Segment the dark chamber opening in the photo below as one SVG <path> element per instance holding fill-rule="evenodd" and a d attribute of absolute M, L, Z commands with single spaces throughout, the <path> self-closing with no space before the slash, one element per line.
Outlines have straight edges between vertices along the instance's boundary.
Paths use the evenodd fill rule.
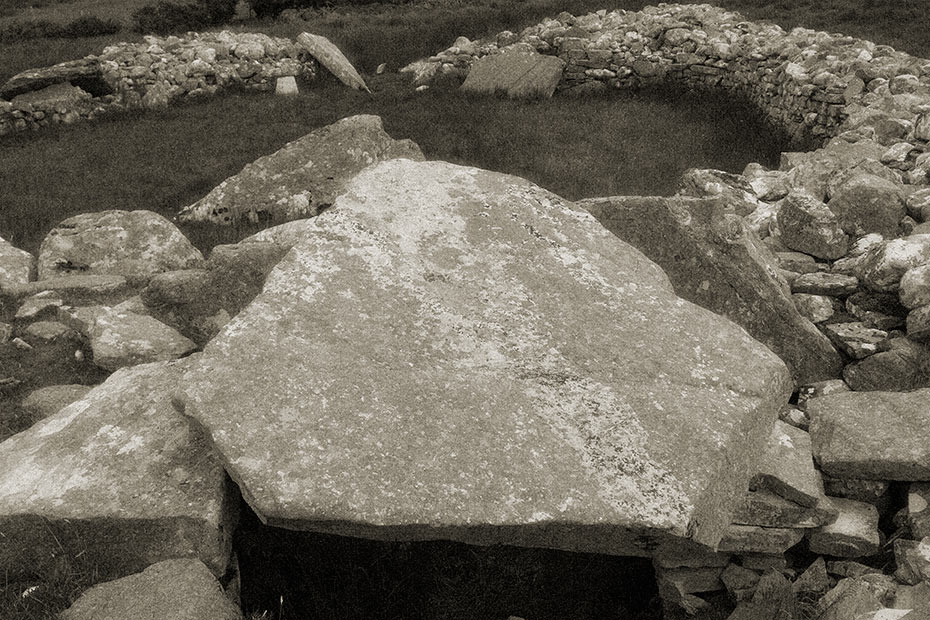
<path fill-rule="evenodd" d="M 511 616 L 534 620 L 656 620 L 662 617 L 651 561 L 647 559 L 503 546 L 481 547 L 446 541 L 385 542 L 308 532 L 297 532 L 263 525 L 243 501 L 242 520 L 234 542 L 239 561 L 243 613 L 278 620 L 342 619 L 415 620 L 505 620 Z"/>

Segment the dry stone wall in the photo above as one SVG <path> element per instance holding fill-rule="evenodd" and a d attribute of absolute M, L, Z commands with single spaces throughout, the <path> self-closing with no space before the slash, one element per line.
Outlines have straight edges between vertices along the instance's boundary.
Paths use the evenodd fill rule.
<path fill-rule="evenodd" d="M 314 77 L 319 69 L 317 63 L 303 47 L 288 39 L 259 34 L 222 32 L 215 33 L 188 33 L 184 36 L 146 36 L 142 43 L 121 43 L 105 48 L 101 54 L 17 75 L 0 88 L 0 135 L 60 122 L 71 123 L 81 119 L 91 119 L 108 111 L 132 108 L 158 109 L 178 100 L 210 95 L 231 87 L 269 91 L 274 89 L 277 78 L 288 76 Z"/>
<path fill-rule="evenodd" d="M 698 89 L 725 90 L 754 103 L 770 119 L 786 129 L 796 138 L 830 138 L 847 129 L 865 129 L 883 119 L 900 119 L 912 130 L 919 114 L 927 112 L 930 99 L 919 95 L 930 92 L 930 60 L 915 58 L 890 47 L 847 36 L 797 28 L 787 32 L 775 24 L 749 22 L 740 14 L 708 5 L 662 4 L 636 12 L 603 10 L 576 18 L 567 12 L 516 33 L 506 31 L 488 39 L 473 42 L 461 36 L 452 47 L 412 66 L 423 85 L 439 74 L 465 75 L 475 60 L 513 45 L 527 45 L 543 54 L 559 56 L 566 64 L 559 89 L 629 88 L 662 83 Z"/>

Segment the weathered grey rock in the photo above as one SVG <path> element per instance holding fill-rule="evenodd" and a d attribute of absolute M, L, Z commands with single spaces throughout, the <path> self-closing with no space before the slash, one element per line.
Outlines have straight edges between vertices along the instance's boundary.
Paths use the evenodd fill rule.
<path fill-rule="evenodd" d="M 858 275 L 865 285 L 876 291 L 883 292 L 889 292 L 896 291 L 903 275 L 910 269 L 930 262 L 930 234 L 922 234 L 898 239 L 894 239 L 877 244 L 868 250 L 857 265 Z"/>
<path fill-rule="evenodd" d="M 828 265 L 823 263 L 818 263 L 812 256 L 800 252 L 790 251 L 774 252 L 778 263 L 779 268 L 799 274 L 816 272 L 829 270 Z"/>
<path fill-rule="evenodd" d="M 851 391 L 849 387 L 841 378 L 818 382 L 800 387 L 798 391 L 797 406 L 802 411 L 807 412 L 807 404 L 811 399 L 835 393 Z"/>
<path fill-rule="evenodd" d="M 27 92 L 14 97 L 11 103 L 15 106 L 28 104 L 37 108 L 54 109 L 60 106 L 65 106 L 72 109 L 79 107 L 83 104 L 90 104 L 91 95 L 82 89 L 67 83 L 61 83 L 46 87 L 40 90 Z"/>
<path fill-rule="evenodd" d="M 835 312 L 832 300 L 827 296 L 798 293 L 792 295 L 792 299 L 800 314 L 812 322 L 817 323 L 823 322 L 831 318 Z"/>
<path fill-rule="evenodd" d="M 720 579 L 724 567 L 678 567 L 680 568 L 661 569 L 662 578 L 674 583 L 679 591 L 686 594 L 717 591 L 724 587 Z"/>
<path fill-rule="evenodd" d="M 41 244 L 38 259 L 38 279 L 42 280 L 72 274 L 102 274 L 132 277 L 147 277 L 163 271 L 192 267 L 202 262 L 202 255 L 170 221 L 154 212 L 141 210 L 132 211 L 108 210 L 74 216 L 61 222 L 49 232 Z"/>
<path fill-rule="evenodd" d="M 838 348 L 853 359 L 863 359 L 878 352 L 888 350 L 890 346 L 887 332 L 865 326 L 862 322 L 829 323 L 822 327 L 823 331 Z"/>
<path fill-rule="evenodd" d="M 299 94 L 299 89 L 294 76 L 284 76 L 276 78 L 275 94 L 281 96 L 293 96 Z"/>
<path fill-rule="evenodd" d="M 798 293 L 838 297 L 844 297 L 857 291 L 859 284 L 858 279 L 853 276 L 836 273 L 815 272 L 800 275 L 791 283 L 791 292 Z"/>
<path fill-rule="evenodd" d="M 6 288 L 13 284 L 24 284 L 29 282 L 34 271 L 35 258 L 29 253 L 15 247 L 4 239 L 0 238 L 0 288 Z"/>
<path fill-rule="evenodd" d="M 777 216 L 782 242 L 791 249 L 824 259 L 832 260 L 842 257 L 847 253 L 849 245 L 849 237 L 839 225 L 836 215 L 822 202 L 803 192 L 793 192 L 781 201 Z"/>
<path fill-rule="evenodd" d="M 742 553 L 739 557 L 742 566 L 751 570 L 763 571 L 774 570 L 780 571 L 787 568 L 787 562 L 783 553 Z"/>
<path fill-rule="evenodd" d="M 778 420 L 775 423 L 758 465 L 758 472 L 750 480 L 749 490 L 768 490 L 788 500 L 809 508 L 815 507 L 823 496 L 823 485 L 819 474 L 814 467 L 811 455 L 811 441 L 808 433 Z"/>
<path fill-rule="evenodd" d="M 88 338 L 92 349 L 94 365 L 112 371 L 128 366 L 177 359 L 195 350 L 197 345 L 171 327 L 150 316 L 140 315 L 130 311 L 104 306 L 89 306 L 74 308 L 61 308 L 59 319 Z"/>
<path fill-rule="evenodd" d="M 812 617 L 822 620 L 850 620 L 878 610 L 883 607 L 880 595 L 871 584 L 859 578 L 847 578 L 839 581 L 836 586 L 820 599 Z"/>
<path fill-rule="evenodd" d="M 826 396 L 810 401 L 807 407 L 811 417 L 810 432 L 814 457 L 823 472 L 833 477 L 915 481 L 930 480 L 930 399 L 930 388 L 906 393 L 878 392 L 853 392 Z"/>
<path fill-rule="evenodd" d="M 930 304 L 920 308 L 916 308 L 907 315 L 906 326 L 908 337 L 914 340 L 921 341 L 926 341 L 930 340 Z"/>
<path fill-rule="evenodd" d="M 113 275 L 93 275 L 89 276 L 64 276 L 0 288 L 0 298 L 7 300 L 14 303 L 25 298 L 47 292 L 53 293 L 65 303 L 70 304 L 118 303 L 130 294 L 131 289 L 125 277 Z"/>
<path fill-rule="evenodd" d="M 56 321 L 38 321 L 26 326 L 25 334 L 32 343 L 41 342 L 50 342 L 66 338 L 68 335 L 77 336 L 68 326 Z"/>
<path fill-rule="evenodd" d="M 778 274 L 774 259 L 753 234 L 746 230 L 738 216 L 728 213 L 725 205 L 713 199 L 638 197 L 614 197 L 586 200 L 579 203 L 622 240 L 632 244 L 666 270 L 678 294 L 699 305 L 724 315 L 742 326 L 753 336 L 778 354 L 788 366 L 797 385 L 838 377 L 842 366 L 839 354 L 813 324 L 798 313 L 784 281 Z"/>
<path fill-rule="evenodd" d="M 787 424 L 806 431 L 809 425 L 809 419 L 806 413 L 796 407 L 790 405 L 783 408 L 779 413 L 779 419 Z"/>
<path fill-rule="evenodd" d="M 60 63 L 50 67 L 30 70 L 17 74 L 0 87 L 0 97 L 9 100 L 24 93 L 41 90 L 55 84 L 70 83 L 96 96 L 112 94 L 113 90 L 104 78 L 98 61 L 92 57 Z"/>
<path fill-rule="evenodd" d="M 51 574 L 59 553 L 82 557 L 98 570 L 101 581 L 141 570 L 153 562 L 173 558 L 200 558 L 217 576 L 224 572 L 229 554 L 235 504 L 228 498 L 223 468 L 211 450 L 206 438 L 173 410 L 170 401 L 184 366 L 179 363 L 157 363 L 118 371 L 82 398 L 50 417 L 0 443 L 0 530 L 4 544 L 0 546 L 0 570 L 11 576 Z"/>
<path fill-rule="evenodd" d="M 743 171 L 742 176 L 746 178 L 754 194 L 761 200 L 772 202 L 782 199 L 789 193 L 789 188 L 786 179 L 786 173 L 778 170 L 767 170 L 759 164 L 755 163 L 749 163 Z"/>
<path fill-rule="evenodd" d="M 907 391 L 923 387 L 930 387 L 930 348 L 909 338 L 892 338 L 890 342 L 890 351 L 875 354 L 855 364 L 846 365 L 843 372 L 844 379 L 854 391 Z"/>
<path fill-rule="evenodd" d="M 849 178 L 838 187 L 828 204 L 829 210 L 836 215 L 840 226 L 849 234 L 858 235 L 869 233 L 879 233 L 886 237 L 896 236 L 900 222 L 906 213 L 904 193 L 899 185 L 888 180 L 871 174 L 857 174 Z"/>
<path fill-rule="evenodd" d="M 912 535 L 916 539 L 922 539 L 930 535 L 930 492 L 930 483 L 912 483 L 909 487 L 908 492 L 907 515 L 907 522 Z"/>
<path fill-rule="evenodd" d="M 781 554 L 802 540 L 804 536 L 804 529 L 778 528 L 731 524 L 727 529 L 718 546 L 718 551 L 724 553 L 741 553 Z"/>
<path fill-rule="evenodd" d="M 747 179 L 740 175 L 725 172 L 720 170 L 691 168 L 685 171 L 679 181 L 678 195 L 702 198 L 707 197 L 720 197 L 731 207 L 737 215 L 746 216 L 758 209 L 761 205 Z"/>
<path fill-rule="evenodd" d="M 884 500 L 889 489 L 890 483 L 884 480 L 873 480 L 849 478 L 834 478 L 823 474 L 825 493 L 830 496 L 849 499 L 876 504 Z"/>
<path fill-rule="evenodd" d="M 930 304 L 930 262 L 908 269 L 902 276 L 899 285 L 899 293 L 901 304 L 908 309 L 912 309 Z"/>
<path fill-rule="evenodd" d="M 737 525 L 752 525 L 761 527 L 801 529 L 820 527 L 836 519 L 837 511 L 826 496 L 822 495 L 814 507 L 803 506 L 768 491 L 751 491 L 746 494 L 742 501 L 738 503 L 731 521 Z"/>
<path fill-rule="evenodd" d="M 924 581 L 913 586 L 899 584 L 895 591 L 894 602 L 893 608 L 905 610 L 924 609 L 930 610 L 930 581 Z"/>
<path fill-rule="evenodd" d="M 804 190 L 816 198 L 823 201 L 829 198 L 828 186 L 836 175 L 845 176 L 849 170 L 869 160 L 877 160 L 884 153 L 885 147 L 868 140 L 863 140 L 853 143 L 833 140 L 823 148 L 803 153 L 782 153 L 780 169 L 786 172 L 789 185 L 794 188 Z"/>
<path fill-rule="evenodd" d="M 384 131 L 379 116 L 359 115 L 343 119 L 333 124 L 316 130 L 286 145 L 276 152 L 248 164 L 237 174 L 227 179 L 204 197 L 180 211 L 179 221 L 207 221 L 219 224 L 236 224 L 245 221 L 283 221 L 314 216 L 331 205 L 342 192 L 346 183 L 365 167 L 373 163 L 396 158 L 423 160 L 423 154 L 411 140 L 394 140 Z"/>
<path fill-rule="evenodd" d="M 897 568 L 895 578 L 902 583 L 913 585 L 925 581 L 930 581 L 930 538 L 924 538 L 919 541 L 898 538 L 894 542 L 894 551 Z"/>
<path fill-rule="evenodd" d="M 833 498 L 830 503 L 839 511 L 835 521 L 810 532 L 807 537 L 810 550 L 815 553 L 839 557 L 856 558 L 873 555 L 879 551 L 881 542 L 878 527 L 879 514 L 874 504 L 839 498 Z"/>
<path fill-rule="evenodd" d="M 790 620 L 796 617 L 796 605 L 794 593 L 791 588 L 791 584 L 779 571 L 771 570 L 762 575 L 757 584 L 751 600 L 739 602 L 733 613 L 729 616 L 727 620 L 759 620 L 763 618 L 775 620 Z"/>
<path fill-rule="evenodd" d="M 63 305 L 63 300 L 51 291 L 44 291 L 26 299 L 23 302 L 16 311 L 14 318 L 19 321 L 28 321 L 55 316 L 57 315 L 57 309 Z"/>
<path fill-rule="evenodd" d="M 486 56 L 480 59 L 473 64 L 461 89 L 468 92 L 493 94 L 502 91 L 509 97 L 517 99 L 546 99 L 551 97 L 561 77 L 566 62 L 556 56 L 543 55 L 519 46 L 515 46 L 500 53 Z"/>
<path fill-rule="evenodd" d="M 173 559 L 155 563 L 141 572 L 95 586 L 85 592 L 66 610 L 60 614 L 60 620 L 127 620 L 131 618 L 156 618 L 169 620 L 241 620 L 242 614 L 238 607 L 227 598 L 216 578 L 199 559 Z"/>
<path fill-rule="evenodd" d="M 353 89 L 370 92 L 364 80 L 338 47 L 325 37 L 304 32 L 297 36 L 296 41 L 324 67 L 343 83 Z"/>
<path fill-rule="evenodd" d="M 845 302 L 846 311 L 857 318 L 868 327 L 886 331 L 902 328 L 908 310 L 899 303 L 897 294 L 891 293 L 878 293 L 871 291 L 863 290 L 850 295 Z"/>
<path fill-rule="evenodd" d="M 666 277 L 655 264 L 599 226 L 589 214 L 522 179 L 445 163 L 393 160 L 361 172 L 333 208 L 314 220 L 320 231 L 294 247 L 269 276 L 261 294 L 208 345 L 185 378 L 178 404 L 209 431 L 231 474 L 258 515 L 269 524 L 382 539 L 447 539 L 641 555 L 688 538 L 713 547 L 728 525 L 733 502 L 747 487 L 750 470 L 790 387 L 783 365 L 737 326 L 676 297 Z M 590 329 L 607 321 L 610 330 Z"/>
<path fill-rule="evenodd" d="M 760 578 L 760 573 L 730 562 L 720 575 L 720 580 L 728 592 L 736 602 L 750 599 Z"/>
<path fill-rule="evenodd" d="M 831 583 L 823 556 L 818 556 L 792 584 L 792 589 L 795 594 L 808 593 L 821 593 L 827 591 L 830 587 Z"/>
<path fill-rule="evenodd" d="M 91 390 L 92 386 L 76 384 L 55 385 L 37 389 L 31 392 L 21 403 L 21 407 L 36 420 L 43 419 L 55 414 L 66 406 L 82 398 Z"/>

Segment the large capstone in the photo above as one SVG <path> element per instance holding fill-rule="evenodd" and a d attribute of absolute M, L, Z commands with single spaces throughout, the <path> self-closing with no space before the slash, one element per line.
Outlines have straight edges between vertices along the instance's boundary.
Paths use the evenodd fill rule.
<path fill-rule="evenodd" d="M 185 376 L 176 404 L 205 428 L 245 498 L 263 521 L 281 527 L 391 540 L 442 538 L 480 544 L 498 543 L 641 556 L 688 539 L 713 547 L 720 540 L 791 387 L 785 364 L 735 324 L 677 297 L 662 269 L 599 225 L 588 213 L 520 178 L 439 162 L 393 160 L 362 171 L 331 209 L 312 220 L 306 235 L 271 272 L 261 293 L 211 341 Z"/>

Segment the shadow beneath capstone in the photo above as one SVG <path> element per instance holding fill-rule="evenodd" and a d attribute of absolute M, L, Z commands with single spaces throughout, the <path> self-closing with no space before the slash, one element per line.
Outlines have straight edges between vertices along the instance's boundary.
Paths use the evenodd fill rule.
<path fill-rule="evenodd" d="M 481 547 L 446 541 L 386 542 L 307 532 L 298 532 L 263 525 L 244 501 L 241 522 L 234 541 L 241 579 L 241 600 L 244 613 L 279 620 L 341 619 L 418 620 L 505 620 L 510 616 L 534 620 L 659 620 L 662 616 L 651 561 L 647 559 L 503 546 Z"/>

